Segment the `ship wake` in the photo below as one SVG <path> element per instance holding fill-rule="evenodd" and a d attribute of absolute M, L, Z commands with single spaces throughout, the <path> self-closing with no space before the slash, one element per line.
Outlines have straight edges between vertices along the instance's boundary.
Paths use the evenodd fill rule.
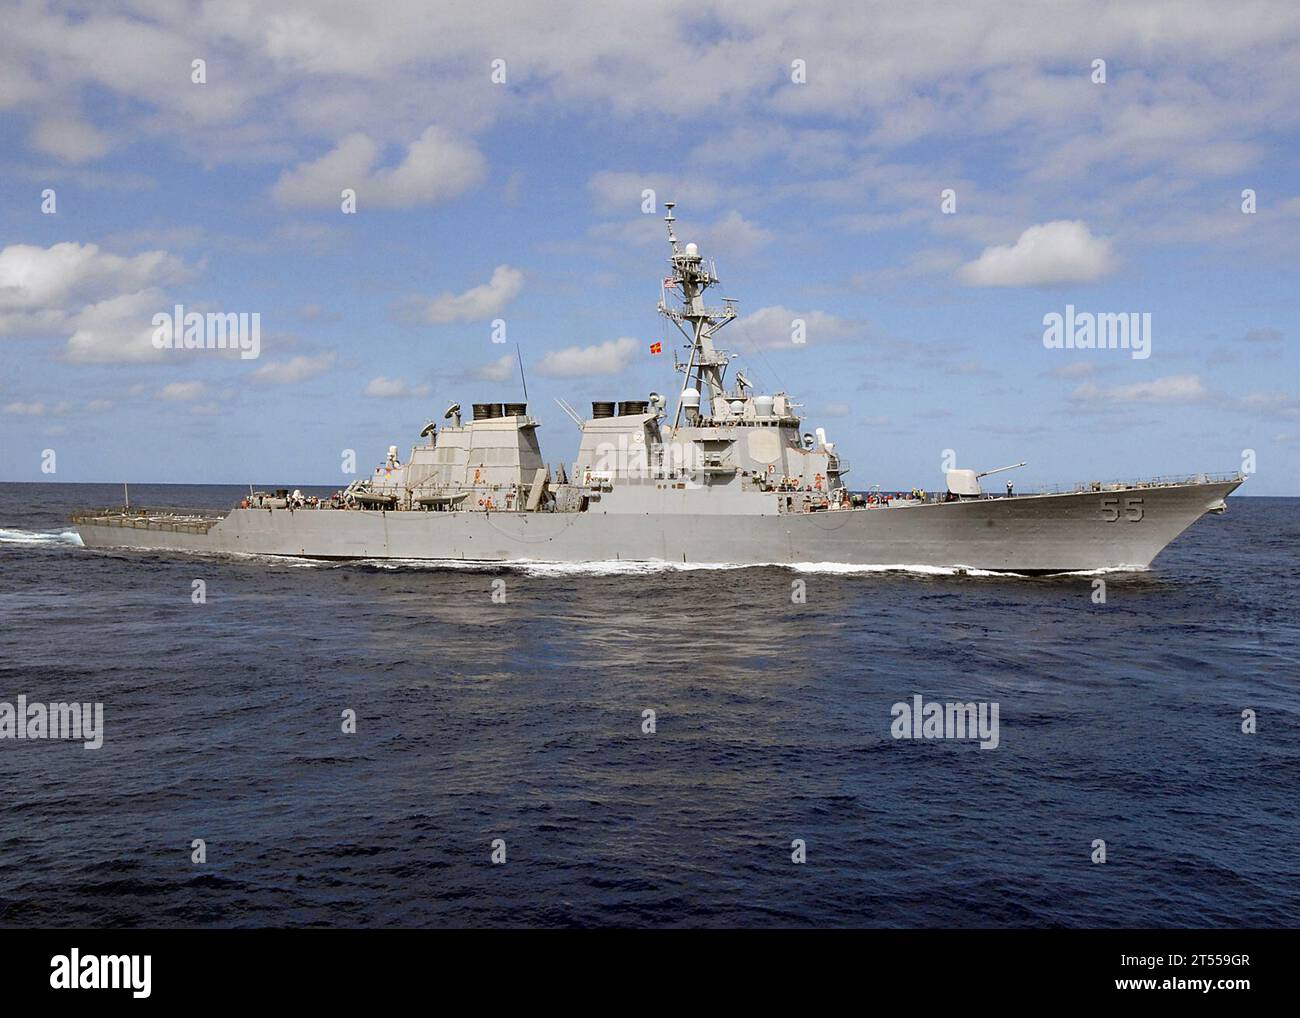
<path fill-rule="evenodd" d="M 334 568 L 360 565 L 371 569 L 391 571 L 415 571 L 419 570 L 489 572 L 509 571 L 540 578 L 556 578 L 590 576 L 642 576 L 669 573 L 707 571 L 728 571 L 771 568 L 809 574 L 854 575 L 902 574 L 920 576 L 1007 579 L 1033 579 L 1028 575 L 956 565 L 946 566 L 899 564 L 858 565 L 832 562 L 782 563 L 685 563 L 664 561 L 604 560 L 571 563 L 533 560 L 503 561 L 428 560 L 424 559 L 368 559 L 352 563 L 331 563 Z M 1088 570 L 1072 571 L 1050 574 L 1059 577 L 1082 577 L 1145 572 L 1145 566 L 1120 566 Z"/>
<path fill-rule="evenodd" d="M 594 577 L 631 577 L 681 573 L 774 569 L 803 574 L 852 576 L 899 575 L 940 578 L 1009 579 L 1016 580 L 1090 577 L 1148 572 L 1148 567 L 1131 565 L 1033 575 L 959 565 L 943 566 L 912 564 L 853 564 L 833 562 L 778 563 L 676 562 L 661 560 L 599 560 L 576 562 L 537 560 L 485 560 L 398 558 L 327 559 L 258 553 L 222 552 L 216 553 L 190 552 L 194 557 L 252 561 L 289 568 L 337 570 L 359 569 L 380 572 L 464 572 L 488 574 L 514 573 L 539 578 Z M 32 545 L 83 544 L 75 531 L 37 532 L 0 529 L 0 542 Z"/>
<path fill-rule="evenodd" d="M 0 528 L 0 544 L 29 545 L 56 545 L 83 546 L 83 542 L 79 534 L 73 530 L 41 531 L 31 531 L 20 529 L 12 529 Z"/>

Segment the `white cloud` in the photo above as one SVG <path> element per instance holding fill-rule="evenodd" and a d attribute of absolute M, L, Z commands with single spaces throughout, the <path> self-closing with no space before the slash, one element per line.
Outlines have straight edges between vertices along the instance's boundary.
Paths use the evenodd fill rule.
<path fill-rule="evenodd" d="M 630 18 L 625 4 L 595 5 L 574 0 L 525 8 L 489 0 L 462 5 L 393 0 L 377 18 L 364 4 L 281 0 L 271 17 L 252 18 L 245 3 L 195 5 L 155 2 L 106 11 L 32 7 L 6 28 L 14 49 L 0 65 L 0 106 L 67 108 L 77 90 L 94 87 L 131 101 L 116 104 L 221 161 L 292 145 L 298 134 L 335 138 L 363 128 L 386 140 L 410 137 L 427 123 L 430 109 L 459 129 L 481 129 L 506 110 L 594 111 L 597 116 L 707 117 L 725 111 L 729 122 L 767 136 L 773 114 L 835 122 L 858 114 L 870 129 L 853 132 L 877 145 L 903 145 L 925 137 L 1041 135 L 1044 144 L 1016 146 L 1044 163 L 1089 169 L 1086 161 L 1056 157 L 1059 145 L 1078 138 L 1084 158 L 1165 160 L 1171 155 L 1220 163 L 1255 131 L 1289 126 L 1294 116 L 1295 76 L 1275 73 L 1297 58 L 1297 12 L 1276 3 L 1264 16 L 1254 5 L 1228 24 L 1212 0 L 1185 0 L 1176 7 L 1130 3 L 1098 14 L 1096 0 L 1061 0 L 1046 11 L 986 2 L 945 11 L 943 40 L 936 41 L 934 15 L 923 5 L 877 5 L 847 13 L 836 6 L 724 3 L 709 5 L 707 33 L 672 0 L 645 0 Z M 1096 53 L 1112 54 L 1112 85 L 1085 88 L 1088 61 L 1079 56 L 1082 39 Z M 207 86 L 177 88 L 176 75 L 196 52 L 213 52 Z M 808 58 L 808 82 L 797 87 L 777 85 L 795 51 Z M 510 87 L 485 87 L 489 59 L 509 56 Z M 728 135 L 714 129 L 697 134 L 727 155 Z M 786 158 L 818 158 L 799 145 L 786 145 Z M 573 45 L 574 25 L 580 25 L 582 45 Z M 709 88 L 683 87 L 684 76 Z M 228 130 L 214 139 L 213 123 Z"/>
<path fill-rule="evenodd" d="M 966 362 L 945 363 L 941 369 L 944 374 L 952 376 L 977 377 L 993 374 L 988 368 L 976 361 L 964 361 Z"/>
<path fill-rule="evenodd" d="M 47 248 L 24 244 L 9 245 L 0 251 L 0 310 L 20 310 L 65 309 L 74 302 L 135 290 L 162 282 L 184 278 L 189 273 L 181 260 L 160 249 L 126 257 L 101 251 L 97 245 L 63 242 Z"/>
<path fill-rule="evenodd" d="M 164 355 L 151 346 L 152 315 L 173 305 L 159 285 L 188 279 L 194 271 L 180 259 L 161 249 L 124 257 L 103 251 L 97 245 L 65 242 L 46 248 L 21 243 L 0 249 L 0 334 L 27 333 L 43 335 L 70 333 L 63 358 L 80 363 L 142 362 L 162 359 Z"/>
<path fill-rule="evenodd" d="M 1278 391 L 1262 391 L 1250 393 L 1236 401 L 1234 409 L 1266 417 L 1278 416 L 1290 419 L 1300 419 L 1300 398 L 1291 393 Z"/>
<path fill-rule="evenodd" d="M 711 253 L 716 257 L 736 256 L 740 257 L 753 253 L 770 243 L 776 237 L 773 232 L 746 219 L 737 211 L 732 210 L 715 222 L 702 228 L 701 239 L 702 253 Z"/>
<path fill-rule="evenodd" d="M 588 188 L 601 211 L 614 214 L 630 214 L 642 210 L 643 190 L 655 190 L 656 209 L 649 217 L 659 220 L 664 214 L 662 202 L 672 201 L 694 210 L 709 208 L 717 204 L 720 199 L 719 189 L 711 180 L 687 178 L 679 175 L 653 172 L 599 171 L 588 180 Z"/>
<path fill-rule="evenodd" d="M 499 314 L 521 290 L 523 281 L 523 272 L 508 265 L 501 265 L 496 267 L 489 282 L 472 288 L 461 294 L 443 293 L 423 306 L 422 317 L 430 323 L 444 324 L 459 320 L 468 322 L 485 320 Z"/>
<path fill-rule="evenodd" d="M 111 147 L 109 137 L 91 125 L 76 119 L 64 117 L 51 117 L 38 121 L 29 138 L 29 144 L 33 149 L 55 157 L 64 162 L 78 163 L 97 158 L 107 153 Z"/>
<path fill-rule="evenodd" d="M 586 231 L 586 239 L 579 244 L 567 247 L 562 243 L 551 247 L 589 259 L 594 253 L 606 257 L 635 248 L 645 249 L 658 248 L 667 241 L 663 223 L 652 216 L 638 216 L 633 218 L 593 224 Z M 687 242 L 694 238 L 688 237 Z"/>
<path fill-rule="evenodd" d="M 158 393 L 159 398 L 172 402 L 192 402 L 202 397 L 206 391 L 206 385 L 200 381 L 190 381 L 188 382 L 175 382 L 165 385 Z"/>
<path fill-rule="evenodd" d="M 508 380 L 514 375 L 516 368 L 516 357 L 511 354 L 506 354 L 497 360 L 477 369 L 473 374 L 474 378 L 500 383 Z"/>
<path fill-rule="evenodd" d="M 1109 240 L 1094 237 L 1082 220 L 1060 220 L 1028 227 L 1014 244 L 989 247 L 975 260 L 961 267 L 957 274 L 960 281 L 973 286 L 1045 286 L 1058 284 L 1092 282 L 1109 273 L 1115 264 Z"/>
<path fill-rule="evenodd" d="M 106 299 L 87 306 L 68 319 L 74 330 L 67 343 L 63 358 L 74 363 L 137 363 L 164 360 L 168 354 L 155 348 L 152 343 L 154 314 L 171 307 L 161 290 L 151 288 Z"/>
<path fill-rule="evenodd" d="M 540 375 L 561 378 L 619 374 L 625 370 L 640 345 L 638 340 L 626 336 L 596 345 L 585 347 L 570 347 L 548 353 L 543 357 L 536 370 Z"/>
<path fill-rule="evenodd" d="M 1077 379 L 1089 377 L 1095 374 L 1099 369 L 1095 363 L 1088 361 L 1078 360 L 1051 369 L 1044 373 L 1050 377 L 1065 379 Z"/>
<path fill-rule="evenodd" d="M 427 396 L 431 390 L 429 384 L 423 384 L 412 386 L 407 381 L 380 376 L 373 379 L 367 384 L 364 394 L 369 397 L 378 398 L 399 398 L 422 397 Z"/>
<path fill-rule="evenodd" d="M 46 416 L 46 404 L 39 402 L 11 402 L 2 408 L 5 414 L 25 416 Z"/>
<path fill-rule="evenodd" d="M 293 206 L 340 206 L 342 189 L 351 188 L 358 192 L 358 205 L 376 203 L 376 196 L 369 194 L 365 185 L 367 176 L 378 155 L 378 145 L 363 134 L 355 133 L 342 139 L 334 149 L 314 162 L 305 163 L 283 172 L 273 189 L 273 197 L 279 204 Z"/>
<path fill-rule="evenodd" d="M 337 358 L 335 352 L 328 352 L 313 356 L 297 356 L 283 362 L 269 362 L 258 367 L 252 374 L 253 381 L 264 384 L 282 385 L 299 383 L 321 375 L 332 369 Z"/>
<path fill-rule="evenodd" d="M 854 330 L 854 324 L 822 311 L 796 312 L 779 305 L 762 308 L 740 318 L 726 328 L 724 335 L 739 350 L 781 349 L 799 349 L 800 345 L 795 342 L 796 330 L 802 322 L 803 345 L 812 345 L 846 339 Z"/>
<path fill-rule="evenodd" d="M 704 256 L 711 258 L 741 257 L 754 253 L 771 243 L 777 237 L 774 232 L 748 219 L 733 209 L 712 222 L 703 222 L 695 216 L 701 206 L 688 204 L 692 216 L 676 223 L 676 233 L 682 244 L 696 242 Z M 630 248 L 665 249 L 666 233 L 661 214 L 642 215 L 594 224 L 587 229 L 587 237 L 600 245 L 599 251 L 607 256 Z M 593 247 L 589 244 L 580 249 L 584 258 L 592 253 Z"/>
<path fill-rule="evenodd" d="M 381 147 L 365 134 L 355 132 L 344 137 L 333 150 L 314 162 L 305 163 L 283 173 L 273 189 L 273 198 L 283 206 L 340 207 L 342 189 L 349 188 L 356 191 L 357 208 L 405 208 L 448 200 L 478 185 L 486 175 L 486 162 L 474 143 L 458 139 L 439 126 L 430 126 L 409 146 L 401 163 L 389 169 L 375 167 Z"/>
<path fill-rule="evenodd" d="M 1185 374 L 1159 378 L 1149 381 L 1114 387 L 1102 387 L 1092 383 L 1084 383 L 1071 394 L 1071 400 L 1078 402 L 1132 403 L 1137 404 L 1160 403 L 1185 403 L 1196 402 L 1206 398 L 1210 395 L 1198 375 Z"/>

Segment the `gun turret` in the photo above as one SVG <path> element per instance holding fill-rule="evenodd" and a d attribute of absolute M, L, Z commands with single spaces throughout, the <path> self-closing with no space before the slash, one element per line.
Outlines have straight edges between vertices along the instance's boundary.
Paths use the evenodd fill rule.
<path fill-rule="evenodd" d="M 946 471 L 946 481 L 949 492 L 960 497 L 967 498 L 978 497 L 983 493 L 979 483 L 979 478 L 1025 466 L 1026 462 L 1019 463 L 979 472 L 969 469 L 954 469 Z"/>

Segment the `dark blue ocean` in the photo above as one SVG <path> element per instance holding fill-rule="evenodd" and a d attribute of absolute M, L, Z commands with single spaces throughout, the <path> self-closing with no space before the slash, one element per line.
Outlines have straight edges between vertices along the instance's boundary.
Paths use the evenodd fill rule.
<path fill-rule="evenodd" d="M 78 546 L 67 520 L 73 507 L 120 502 L 116 485 L 0 484 L 0 702 L 103 702 L 104 746 L 0 739 L 0 926 L 916 926 L 1291 927 L 1300 923 L 1300 499 L 1231 498 L 1228 516 L 1204 518 L 1142 574 L 1107 575 L 1107 603 L 1094 605 L 1092 577 L 1026 579 L 782 569 L 448 568 L 370 563 L 329 564 L 91 551 Z M 891 706 L 912 697 L 999 703 L 1000 744 L 891 738 Z M 229 507 L 240 488 L 136 485 L 133 502 Z M 342 734 L 341 712 L 356 711 L 357 734 Z M 191 863 L 192 840 L 206 841 L 207 863 Z M 806 581 L 806 604 L 791 603 L 792 580 Z M 205 580 L 206 604 L 192 603 L 192 580 Z M 642 734 L 643 710 L 655 710 L 657 732 Z M 1257 733 L 1241 732 L 1245 709 L 1256 711 Z M 1105 840 L 1107 862 L 1092 863 L 1093 840 Z M 493 840 L 505 841 L 506 863 L 492 864 Z M 805 841 L 806 863 L 791 862 L 793 840 Z M 493 580 L 504 580 L 505 604 L 493 603 Z"/>

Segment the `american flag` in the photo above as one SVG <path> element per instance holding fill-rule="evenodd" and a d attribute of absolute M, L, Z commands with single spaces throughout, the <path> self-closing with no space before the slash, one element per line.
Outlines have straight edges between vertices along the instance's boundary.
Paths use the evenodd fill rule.
<path fill-rule="evenodd" d="M 668 277 L 663 280 L 663 286 L 667 289 L 675 289 L 679 282 L 673 277 Z"/>

